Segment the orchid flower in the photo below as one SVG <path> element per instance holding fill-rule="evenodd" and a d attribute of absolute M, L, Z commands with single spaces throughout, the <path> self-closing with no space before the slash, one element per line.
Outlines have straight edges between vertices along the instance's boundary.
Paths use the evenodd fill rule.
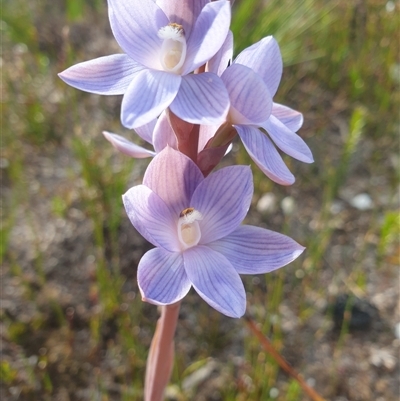
<path fill-rule="evenodd" d="M 196 124 L 220 124 L 224 119 L 229 107 L 229 98 L 223 82 L 216 74 L 209 72 L 189 74 L 201 67 L 218 52 L 228 33 L 231 13 L 229 1 L 187 0 L 182 2 L 165 0 L 108 0 L 109 16 L 112 32 L 125 54 L 116 54 L 102 57 L 74 65 L 58 75 L 71 86 L 88 92 L 105 95 L 123 95 L 121 110 L 121 122 L 128 128 L 135 128 L 150 123 L 169 107 L 174 114 L 185 121 Z"/>
<path fill-rule="evenodd" d="M 230 55 L 230 50 L 233 45 L 232 39 L 228 36 L 220 51 L 208 64 L 208 70 L 220 74 L 229 94 L 230 100 L 230 108 L 226 121 L 229 126 L 233 126 L 240 137 L 251 158 L 266 175 L 274 181 L 283 185 L 290 185 L 296 180 L 285 164 L 274 144 L 283 152 L 301 161 L 308 163 L 314 162 L 311 151 L 304 141 L 296 133 L 303 123 L 302 114 L 288 107 L 273 102 L 272 99 L 276 92 L 282 75 L 283 64 L 278 44 L 272 36 L 268 36 L 257 43 L 241 52 L 230 66 L 226 68 Z M 268 135 L 259 129 L 267 131 Z"/>
<path fill-rule="evenodd" d="M 128 217 L 137 230 L 156 247 L 143 256 L 138 267 L 138 283 L 144 301 L 159 305 L 168 305 L 180 301 L 188 292 L 192 286 L 209 305 L 227 316 L 239 317 L 244 314 L 246 306 L 245 290 L 239 274 L 257 274 L 270 272 L 291 262 L 303 252 L 304 248 L 288 237 L 265 229 L 241 224 L 249 209 L 253 193 L 253 182 L 250 168 L 246 166 L 232 166 L 223 168 L 204 178 L 200 170 L 191 159 L 169 147 L 167 147 L 153 158 L 147 169 L 142 184 L 129 189 L 122 197 Z"/>

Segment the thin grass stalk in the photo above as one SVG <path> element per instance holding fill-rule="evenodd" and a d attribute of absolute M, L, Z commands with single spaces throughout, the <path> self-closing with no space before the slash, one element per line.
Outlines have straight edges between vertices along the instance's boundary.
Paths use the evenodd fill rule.
<path fill-rule="evenodd" d="M 246 324 L 250 330 L 259 340 L 262 346 L 274 359 L 284 371 L 295 379 L 303 389 L 306 394 L 314 401 L 327 401 L 322 397 L 312 388 L 308 385 L 305 381 L 289 364 L 275 349 L 266 336 L 261 332 L 252 318 L 248 316 L 244 316 Z"/>

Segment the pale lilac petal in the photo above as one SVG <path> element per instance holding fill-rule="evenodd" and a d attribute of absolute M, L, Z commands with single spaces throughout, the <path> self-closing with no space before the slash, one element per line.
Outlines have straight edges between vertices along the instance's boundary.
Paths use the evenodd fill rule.
<path fill-rule="evenodd" d="M 313 157 L 311 151 L 307 145 L 301 137 L 286 127 L 282 122 L 272 115 L 265 123 L 261 125 L 268 133 L 277 146 L 284 152 L 289 155 L 300 161 L 307 163 L 313 163 Z"/>
<path fill-rule="evenodd" d="M 215 73 L 219 76 L 221 76 L 228 66 L 228 65 L 232 63 L 233 51 L 233 35 L 232 31 L 229 31 L 224 43 L 219 51 L 207 62 L 206 71 Z"/>
<path fill-rule="evenodd" d="M 278 43 L 276 41 L 272 36 L 268 36 L 241 52 L 235 60 L 234 63 L 242 64 L 252 69 L 261 76 L 268 88 L 272 97 L 274 96 L 278 88 L 281 79 L 283 68 L 282 59 Z"/>
<path fill-rule="evenodd" d="M 130 189 L 122 196 L 125 209 L 130 221 L 143 237 L 157 247 L 161 247 L 172 252 L 180 251 L 179 241 L 177 231 L 177 221 L 180 216 L 176 216 L 160 197 L 145 185 L 138 185 Z"/>
<path fill-rule="evenodd" d="M 244 287 L 239 275 L 229 261 L 222 255 L 205 246 L 196 246 L 185 251 L 183 254 L 185 269 L 188 277 L 195 289 L 204 300 L 211 306 L 220 312 L 228 316 L 237 318 L 242 316 L 245 312 L 246 306 L 246 296 Z"/>
<path fill-rule="evenodd" d="M 147 142 L 151 144 L 152 144 L 153 139 L 153 135 L 154 129 L 156 125 L 157 119 L 155 119 L 142 126 L 138 127 L 135 128 L 135 133 L 136 131 L 137 135 Z"/>
<path fill-rule="evenodd" d="M 231 233 L 238 227 L 245 217 L 250 206 L 253 193 L 253 184 L 251 170 L 249 166 L 229 166 L 215 172 L 207 177 L 195 190 L 192 197 L 190 206 L 196 209 L 202 214 L 203 218 L 199 223 L 201 231 L 201 244 L 206 244 L 221 238 Z"/>
<path fill-rule="evenodd" d="M 155 156 L 155 152 L 146 149 L 138 145 L 137 145 L 123 137 L 119 135 L 109 132 L 103 131 L 103 134 L 108 141 L 120 152 L 134 158 L 146 158 Z"/>
<path fill-rule="evenodd" d="M 161 248 L 155 248 L 146 253 L 139 262 L 137 276 L 139 288 L 144 301 L 159 305 L 168 305 L 179 301 L 187 294 L 191 287 L 191 284 L 185 271 L 182 254 L 169 252 Z"/>
<path fill-rule="evenodd" d="M 234 64 L 225 70 L 221 77 L 228 91 L 231 105 L 229 116 L 229 121 L 234 124 L 245 124 L 256 125 L 260 124 L 268 119 L 271 113 L 272 107 L 272 98 L 266 86 L 261 78 L 249 68 L 240 64 Z"/>
<path fill-rule="evenodd" d="M 173 102 L 171 103 L 170 108 L 173 113 L 185 121 L 196 124 L 216 125 L 223 122 L 229 109 L 229 96 L 224 84 L 218 76 L 212 73 L 204 73 L 200 74 L 192 74 L 182 77 L 182 82 L 178 93 Z"/>
<path fill-rule="evenodd" d="M 273 103 L 272 111 L 272 115 L 273 115 L 291 130 L 291 131 L 296 132 L 300 129 L 303 123 L 303 115 L 299 112 L 288 107 L 277 103 Z"/>
<path fill-rule="evenodd" d="M 123 50 L 134 60 L 149 68 L 161 69 L 159 54 L 162 43 L 162 41 L 158 36 L 158 32 L 160 28 L 168 25 L 169 21 L 162 10 L 151 0 L 108 0 L 108 5 L 110 24 L 115 38 Z"/>
<path fill-rule="evenodd" d="M 189 0 L 181 1 L 161 0 L 157 0 L 156 3 L 164 12 L 165 14 L 172 23 L 176 23 L 183 26 L 185 34 L 187 40 L 190 36 L 192 28 L 202 9 L 210 0 Z"/>
<path fill-rule="evenodd" d="M 166 113 L 164 111 L 158 119 L 153 134 L 153 144 L 154 148 L 157 153 L 161 152 L 166 146 L 170 146 L 174 149 L 177 149 L 177 141 L 176 136 L 170 124 Z"/>
<path fill-rule="evenodd" d="M 186 59 L 182 69 L 184 75 L 203 65 L 214 56 L 224 43 L 229 30 L 231 15 L 231 7 L 229 1 L 215 1 L 205 5 L 195 23 L 190 36 L 187 41 L 187 50 Z"/>
<path fill-rule="evenodd" d="M 77 64 L 58 74 L 61 79 L 68 84 L 76 88 L 87 92 L 105 95 L 117 95 L 124 94 L 132 80 L 143 67 L 124 54 L 116 54 L 98 58 Z"/>
<path fill-rule="evenodd" d="M 199 130 L 199 134 L 198 151 L 199 152 L 203 150 L 205 146 L 208 142 L 215 134 L 220 125 L 201 125 Z"/>
<path fill-rule="evenodd" d="M 169 207 L 176 219 L 178 219 L 181 212 L 185 209 L 192 206 L 190 202 L 192 195 L 196 188 L 204 179 L 203 175 L 197 166 L 191 159 L 179 152 L 171 148 L 167 147 L 150 162 L 143 179 L 143 184 L 157 193 L 158 195 Z"/>
<path fill-rule="evenodd" d="M 295 179 L 293 175 L 289 170 L 283 161 L 282 158 L 269 138 L 255 127 L 239 125 L 235 127 L 249 155 L 261 170 L 265 174 L 272 180 L 282 185 L 290 185 L 294 183 Z"/>
<path fill-rule="evenodd" d="M 182 80 L 181 76 L 162 71 L 150 70 L 147 69 L 140 72 L 131 83 L 123 98 L 121 109 L 121 120 L 123 125 L 128 128 L 134 128 L 142 126 L 150 122 L 161 114 L 171 103 L 178 92 Z"/>
<path fill-rule="evenodd" d="M 294 260 L 303 252 L 305 248 L 292 239 L 282 234 L 258 227 L 243 225 L 229 235 L 217 241 L 208 244 L 209 247 L 222 254 L 228 259 L 235 268 L 239 274 L 262 274 L 270 272 L 286 265 Z"/>

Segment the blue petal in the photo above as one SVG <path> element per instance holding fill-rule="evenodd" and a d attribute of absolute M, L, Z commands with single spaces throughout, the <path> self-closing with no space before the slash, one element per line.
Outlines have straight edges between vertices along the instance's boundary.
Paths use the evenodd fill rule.
<path fill-rule="evenodd" d="M 243 65 L 237 64 L 233 64 L 222 74 L 221 78 L 225 84 L 228 91 L 231 105 L 229 116 L 229 121 L 233 124 L 243 124 L 258 125 L 265 121 L 270 117 L 273 103 L 272 98 L 266 86 L 261 78 L 249 68 Z"/>
<path fill-rule="evenodd" d="M 294 183 L 295 179 L 293 175 L 289 170 L 283 161 L 282 158 L 269 138 L 258 129 L 251 126 L 236 125 L 235 127 L 249 155 L 261 170 L 265 174 L 272 180 L 282 185 L 290 185 Z"/>
<path fill-rule="evenodd" d="M 178 239 L 177 224 L 178 217 L 174 213 L 157 194 L 147 187 L 143 185 L 138 185 L 130 189 L 122 196 L 125 209 L 130 221 L 143 237 L 157 247 L 161 247 L 171 252 L 179 252 L 181 247 Z"/>
<path fill-rule="evenodd" d="M 138 145 L 137 145 L 123 137 L 119 135 L 109 132 L 103 131 L 103 134 L 106 139 L 120 152 L 134 158 L 146 158 L 155 156 L 155 152 L 146 149 Z"/>
<path fill-rule="evenodd" d="M 205 246 L 196 246 L 185 251 L 183 254 L 185 269 L 188 277 L 195 289 L 204 300 L 211 306 L 220 312 L 230 317 L 239 318 L 245 313 L 246 305 L 246 296 L 244 287 L 239 275 L 229 261 L 221 254 Z"/>
<path fill-rule="evenodd" d="M 219 170 L 209 175 L 196 189 L 191 200 L 191 205 L 202 214 L 203 218 L 199 223 L 202 235 L 200 242 L 203 245 L 221 238 L 231 233 L 238 227 L 245 217 L 249 209 L 253 193 L 253 184 L 251 171 L 249 167 L 245 166 L 230 166 Z"/>
<path fill-rule="evenodd" d="M 182 83 L 178 93 L 171 105 L 170 108 L 173 113 L 185 121 L 195 124 L 215 125 L 223 123 L 229 109 L 229 96 L 224 84 L 218 76 L 212 73 L 202 73 L 200 74 L 192 74 L 182 77 Z"/>
<path fill-rule="evenodd" d="M 135 129 L 136 134 L 147 142 L 151 144 L 153 144 L 153 133 L 157 122 L 156 118 L 143 126 L 137 127 Z"/>
<path fill-rule="evenodd" d="M 302 113 L 283 105 L 277 103 L 273 103 L 272 114 L 293 132 L 297 132 L 301 127 L 303 123 L 303 117 Z"/>
<path fill-rule="evenodd" d="M 233 35 L 232 31 L 229 31 L 224 43 L 218 52 L 207 62 L 206 71 L 215 73 L 219 76 L 221 76 L 228 66 L 228 65 L 232 63 L 233 51 Z"/>
<path fill-rule="evenodd" d="M 183 73 L 184 75 L 205 64 L 210 58 L 216 54 L 223 44 L 229 31 L 231 16 L 231 4 L 227 1 L 215 1 L 207 4 L 202 10 L 194 25 L 190 36 L 187 41 L 187 53 L 185 62 L 183 66 Z"/>
<path fill-rule="evenodd" d="M 125 54 L 116 54 L 95 59 L 77 64 L 60 73 L 59 77 L 68 84 L 76 88 L 87 92 L 105 95 L 117 95 L 124 94 L 130 84 L 134 78 L 144 67 L 134 61 Z"/>
<path fill-rule="evenodd" d="M 300 161 L 307 163 L 313 163 L 313 157 L 311 151 L 308 146 L 300 136 L 292 131 L 288 128 L 279 120 L 274 116 L 272 115 L 269 120 L 262 124 L 261 125 L 268 133 L 274 142 L 282 151 Z"/>
<path fill-rule="evenodd" d="M 242 64 L 252 69 L 261 76 L 267 86 L 272 97 L 274 96 L 278 88 L 282 74 L 283 68 L 283 63 L 278 44 L 272 36 L 268 36 L 241 52 L 235 60 L 234 63 Z"/>
<path fill-rule="evenodd" d="M 123 125 L 128 128 L 133 128 L 142 126 L 157 118 L 171 103 L 178 92 L 181 82 L 181 77 L 177 75 L 161 71 L 145 69 L 139 73 L 131 83 L 126 92 L 121 105 L 121 120 Z"/>
<path fill-rule="evenodd" d="M 158 119 L 155 127 L 153 133 L 152 140 L 154 148 L 157 153 L 161 152 L 166 146 L 170 146 L 174 149 L 177 149 L 177 141 L 175 133 L 172 128 L 168 119 L 166 112 L 163 112 Z"/>
<path fill-rule="evenodd" d="M 139 262 L 137 276 L 139 288 L 141 292 L 143 300 L 152 303 L 159 305 L 168 305 L 179 301 L 187 294 L 191 287 L 191 285 L 184 268 L 182 253 L 172 253 L 160 248 L 155 248 L 146 253 Z"/>
<path fill-rule="evenodd" d="M 154 158 L 149 165 L 145 173 L 143 180 L 143 184 L 154 191 L 165 203 L 171 210 L 177 221 L 182 210 L 191 207 L 190 200 L 197 186 L 202 182 L 204 178 L 200 170 L 192 160 L 183 154 L 171 148 L 167 147 Z"/>
<path fill-rule="evenodd" d="M 209 247 L 222 254 L 231 262 L 239 274 L 261 274 L 268 273 L 286 265 L 294 260 L 306 249 L 292 239 L 282 234 L 258 227 L 244 225 L 237 228 L 233 233 L 217 241 L 208 244 Z"/>
<path fill-rule="evenodd" d="M 153 0 L 108 0 L 110 25 L 115 38 L 121 47 L 132 59 L 149 68 L 161 69 L 159 57 L 162 41 L 158 36 L 158 32 L 160 28 L 168 25 L 169 21 L 162 10 L 156 4 Z"/>

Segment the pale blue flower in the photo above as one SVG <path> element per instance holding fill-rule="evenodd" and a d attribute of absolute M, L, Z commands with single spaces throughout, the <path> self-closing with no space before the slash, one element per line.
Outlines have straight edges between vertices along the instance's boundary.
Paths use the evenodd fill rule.
<path fill-rule="evenodd" d="M 121 122 L 128 128 L 136 128 L 149 123 L 169 107 L 174 114 L 186 121 L 198 124 L 217 124 L 223 122 L 229 107 L 229 98 L 223 82 L 217 75 L 210 72 L 195 74 L 189 74 L 202 66 L 215 55 L 225 40 L 229 29 L 231 11 L 229 1 L 189 0 L 182 1 L 160 0 L 108 0 L 109 14 L 111 28 L 117 41 L 126 54 L 118 54 L 102 57 L 75 65 L 59 74 L 62 79 L 72 86 L 88 92 L 106 95 L 124 95 L 121 108 Z"/>
<path fill-rule="evenodd" d="M 276 93 L 281 79 L 283 66 L 279 47 L 275 39 L 271 35 L 265 38 L 241 52 L 227 69 L 227 62 L 231 56 L 232 39 L 228 36 L 220 51 L 208 62 L 208 70 L 220 74 L 222 79 L 226 86 L 230 97 L 230 108 L 226 121 L 234 126 L 250 156 L 261 170 L 274 181 L 283 185 L 290 185 L 296 180 L 285 164 L 275 145 L 282 151 L 298 160 L 308 163 L 313 162 L 312 152 L 304 141 L 296 132 L 302 126 L 303 120 L 302 114 L 288 107 L 273 102 L 272 98 Z M 266 131 L 267 135 L 260 128 Z"/>
<path fill-rule="evenodd" d="M 246 306 L 245 290 L 239 274 L 258 274 L 270 272 L 291 262 L 303 252 L 304 248 L 287 236 L 261 228 L 241 224 L 249 209 L 253 192 L 253 182 L 250 168 L 246 166 L 233 166 L 223 168 L 204 178 L 200 170 L 192 160 L 167 146 L 163 151 L 156 155 L 149 165 L 144 177 L 143 184 L 132 188 L 123 196 L 124 205 L 129 218 L 135 227 L 155 248 L 147 252 L 140 261 L 137 274 L 139 287 L 144 300 L 159 305 L 171 304 L 180 301 L 188 292 L 192 286 L 205 301 L 215 309 L 228 316 L 239 317 L 244 314 Z"/>

